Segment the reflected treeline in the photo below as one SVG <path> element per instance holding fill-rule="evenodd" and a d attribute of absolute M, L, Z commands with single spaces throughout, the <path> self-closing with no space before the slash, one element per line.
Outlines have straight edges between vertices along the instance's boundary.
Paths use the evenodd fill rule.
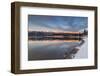
<path fill-rule="evenodd" d="M 29 31 L 28 34 L 28 39 L 31 40 L 82 40 L 83 37 L 87 35 L 87 31 L 81 32 L 82 33 L 78 32 L 48 32 L 34 31 Z"/>
<path fill-rule="evenodd" d="M 85 29 L 83 32 L 49 32 L 33 31 L 29 31 L 28 34 L 28 39 L 34 41 L 34 43 L 29 43 L 29 51 L 28 55 L 29 53 L 28 57 L 29 55 L 28 59 L 29 58 L 28 60 L 46 60 L 50 59 L 48 60 L 55 59 L 72 59 L 76 56 L 77 52 L 81 49 L 80 48 L 85 42 L 84 37 L 85 39 L 88 35 L 88 33 Z M 61 39 L 62 41 L 62 43 L 57 43 L 57 44 L 52 40 L 57 40 L 59 42 Z M 74 40 L 72 42 L 63 42 L 63 40 L 69 41 L 67 40 Z M 46 43 L 45 42 L 45 40 L 49 40 L 48 43 Z M 78 42 L 74 42 L 75 39 L 76 40 L 78 40 Z M 38 40 L 38 43 L 35 44 L 35 40 L 37 42 Z M 49 42 L 52 42 L 52 44 L 49 44 Z M 43 44 L 42 41 L 44 41 L 44 42 Z M 44 46 L 44 43 L 46 44 Z"/>

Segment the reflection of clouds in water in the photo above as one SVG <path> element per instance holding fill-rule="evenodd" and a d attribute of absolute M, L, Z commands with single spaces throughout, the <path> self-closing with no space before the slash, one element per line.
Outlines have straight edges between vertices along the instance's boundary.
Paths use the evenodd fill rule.
<path fill-rule="evenodd" d="M 73 47 L 79 44 L 79 42 L 68 42 L 61 40 L 62 41 L 56 40 L 58 41 L 54 40 L 56 41 L 29 41 L 29 43 L 31 47 L 34 46 L 34 48 L 37 47 L 41 47 L 45 46 L 46 48 L 50 46 L 51 47 L 59 46 L 59 48 L 66 48 Z"/>
<path fill-rule="evenodd" d="M 82 48 L 86 41 L 82 40 L 79 42 L 72 42 L 58 41 L 29 41 L 28 46 L 29 46 L 28 49 L 28 59 L 31 60 L 42 60 L 57 59 L 66 59 L 81 58 L 86 58 L 87 56 L 87 50 L 86 46 L 87 48 L 87 44 L 84 48 L 86 48 L 85 50 Z M 81 53 L 78 52 L 82 51 L 81 52 Z M 84 56 L 81 55 L 85 54 L 84 55 Z M 81 51 L 80 49 L 81 47 Z"/>
<path fill-rule="evenodd" d="M 64 57 L 63 56 L 66 51 L 71 51 L 69 50 L 68 50 L 71 46 L 78 45 L 78 42 L 72 42 L 74 43 L 70 42 L 62 42 L 56 41 L 58 42 L 54 41 L 49 41 L 45 43 L 45 40 L 44 42 L 42 41 L 35 42 L 37 43 L 35 44 L 34 40 L 32 43 L 31 41 L 31 45 L 29 42 L 29 50 L 28 48 L 29 51 L 28 52 L 29 60 L 42 60 L 55 59 L 64 59 Z"/>

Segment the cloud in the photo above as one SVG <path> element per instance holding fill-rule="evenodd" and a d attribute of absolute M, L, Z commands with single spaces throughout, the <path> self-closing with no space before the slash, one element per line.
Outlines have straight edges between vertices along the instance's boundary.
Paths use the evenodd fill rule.
<path fill-rule="evenodd" d="M 36 31 L 40 30 L 43 31 L 41 30 L 45 31 L 43 30 L 50 31 L 58 31 L 56 30 L 61 31 L 79 31 L 79 30 L 87 27 L 88 22 L 88 18 L 86 17 L 77 17 L 63 16 L 44 16 L 34 15 L 30 15 L 28 18 L 28 23 L 29 29 L 34 30 L 38 30 Z"/>

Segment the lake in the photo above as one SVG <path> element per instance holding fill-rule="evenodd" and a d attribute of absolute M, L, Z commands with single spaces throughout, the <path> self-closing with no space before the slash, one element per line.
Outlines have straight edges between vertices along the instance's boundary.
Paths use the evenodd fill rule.
<path fill-rule="evenodd" d="M 76 48 L 75 50 L 74 48 L 79 45 L 80 41 L 76 41 L 64 40 L 50 40 L 52 41 L 48 40 L 47 41 L 45 40 L 37 41 L 33 40 L 29 40 L 28 43 L 28 59 L 29 61 L 34 60 L 48 60 L 63 59 L 71 59 L 75 56 L 72 55 L 75 55 L 77 52 Z"/>

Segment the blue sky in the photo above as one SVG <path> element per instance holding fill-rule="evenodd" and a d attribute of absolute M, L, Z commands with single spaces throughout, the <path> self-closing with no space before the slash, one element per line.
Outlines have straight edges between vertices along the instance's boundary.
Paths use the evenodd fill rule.
<path fill-rule="evenodd" d="M 29 30 L 36 31 L 58 31 L 56 32 L 63 31 L 65 32 L 70 31 L 75 31 L 76 32 L 80 30 L 88 27 L 88 18 L 86 17 L 81 17 L 67 16 L 49 16 L 35 15 L 29 15 L 28 18 L 28 24 Z"/>

